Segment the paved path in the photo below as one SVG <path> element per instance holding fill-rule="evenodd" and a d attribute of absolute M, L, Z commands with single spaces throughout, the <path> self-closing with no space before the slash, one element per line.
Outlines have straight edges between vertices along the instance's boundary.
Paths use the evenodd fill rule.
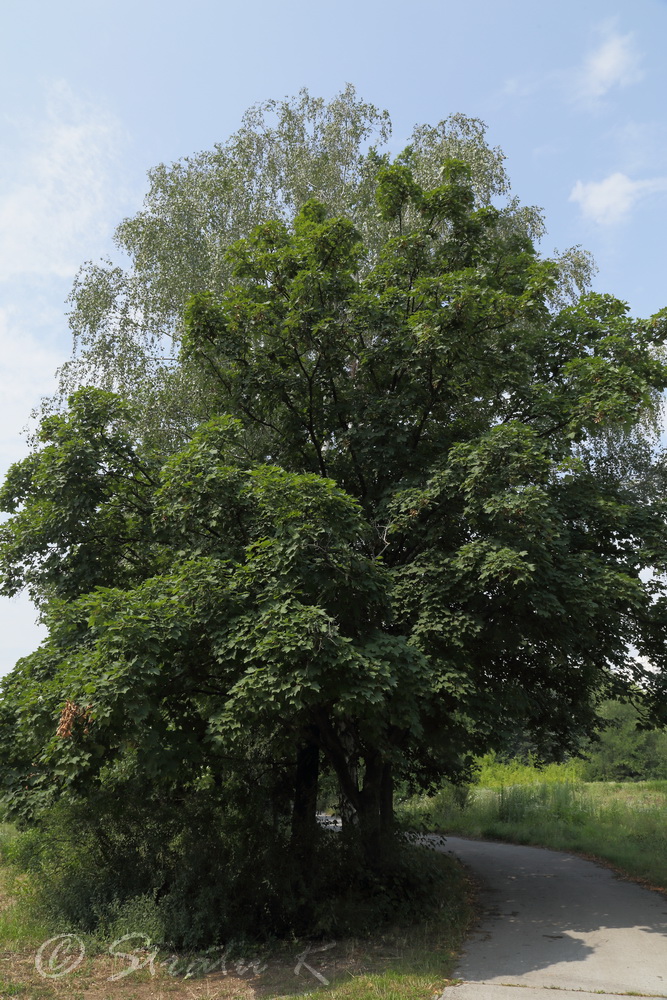
<path fill-rule="evenodd" d="M 445 990 L 441 1000 L 550 1000 L 546 989 L 562 991 L 552 1000 L 585 1000 L 582 994 L 633 994 L 667 997 L 667 897 L 618 878 L 609 870 L 575 856 L 544 849 L 447 837 L 442 850 L 453 852 L 481 880 L 482 921 L 470 937 L 456 974 L 465 983 Z"/>

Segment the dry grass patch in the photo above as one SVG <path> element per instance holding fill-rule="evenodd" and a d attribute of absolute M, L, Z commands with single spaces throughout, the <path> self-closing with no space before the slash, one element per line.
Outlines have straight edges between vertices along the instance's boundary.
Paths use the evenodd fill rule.
<path fill-rule="evenodd" d="M 462 882 L 468 898 L 463 900 L 433 901 L 433 910 L 419 926 L 390 930 L 365 940 L 284 943 L 240 957 L 226 957 L 221 950 L 201 955 L 170 955 L 152 950 L 132 950 L 132 943 L 115 947 L 133 955 L 136 968 L 131 967 L 132 959 L 111 955 L 101 945 L 82 939 L 72 939 L 70 954 L 65 948 L 56 954 L 57 940 L 42 950 L 41 966 L 46 976 L 39 973 L 36 960 L 41 941 L 20 942 L 0 952 L 0 1000 L 18 997 L 27 1000 L 268 1000 L 295 995 L 318 993 L 332 1000 L 429 1000 L 450 983 L 459 947 L 472 917 L 471 886 Z M 48 969 L 61 969 L 73 965 L 83 949 L 86 953 L 76 968 L 65 974 L 53 977 Z M 22 905 L 8 901 L 7 911 L 20 910 Z"/>

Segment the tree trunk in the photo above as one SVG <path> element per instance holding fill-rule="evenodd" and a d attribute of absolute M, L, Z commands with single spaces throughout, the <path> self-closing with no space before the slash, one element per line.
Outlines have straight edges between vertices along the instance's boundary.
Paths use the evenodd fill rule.
<path fill-rule="evenodd" d="M 344 828 L 352 826 L 358 829 L 361 844 L 367 864 L 372 868 L 382 867 L 391 841 L 391 832 L 393 820 L 392 779 L 390 766 L 377 751 L 368 751 L 364 757 L 363 787 L 359 789 L 359 779 L 350 732 L 337 730 L 325 716 L 320 716 L 320 729 L 323 748 L 333 766 L 339 781 L 341 796 L 341 812 Z"/>
<path fill-rule="evenodd" d="M 358 771 L 354 754 L 354 743 L 351 732 L 344 727 L 340 729 L 334 727 L 327 715 L 321 712 L 318 719 L 321 745 L 332 766 L 338 780 L 340 794 L 339 809 L 344 830 L 357 825 L 359 812 L 360 793 L 358 786 Z"/>
<path fill-rule="evenodd" d="M 385 762 L 382 769 L 381 786 L 380 814 L 383 837 L 388 837 L 392 835 L 394 822 L 393 799 L 393 792 L 394 786 L 392 769 L 390 762 Z"/>
<path fill-rule="evenodd" d="M 369 868 L 381 868 L 385 863 L 392 843 L 393 821 L 393 784 L 390 765 L 378 754 L 370 754 L 365 759 L 365 768 L 363 788 L 361 794 L 361 807 L 359 821 L 363 849 Z"/>
<path fill-rule="evenodd" d="M 291 849 L 294 856 L 298 861 L 306 880 L 312 863 L 314 846 L 317 830 L 317 801 L 319 770 L 319 756 L 318 735 L 316 727 L 308 727 L 303 741 L 298 748 L 294 778 L 294 795 L 291 828 Z"/>

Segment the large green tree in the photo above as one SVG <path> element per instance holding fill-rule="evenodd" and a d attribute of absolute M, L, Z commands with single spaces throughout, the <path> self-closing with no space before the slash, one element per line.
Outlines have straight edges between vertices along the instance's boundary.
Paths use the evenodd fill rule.
<path fill-rule="evenodd" d="M 642 728 L 642 717 L 636 707 L 628 702 L 608 701 L 601 706 L 600 713 L 606 724 L 597 739 L 585 748 L 584 778 L 589 781 L 624 781 L 667 780 L 667 731 Z"/>
<path fill-rule="evenodd" d="M 447 160 L 437 187 L 422 186 L 409 153 L 377 169 L 374 194 L 387 237 L 376 244 L 348 217 L 332 214 L 319 200 L 306 200 L 293 222 L 269 218 L 227 250 L 228 285 L 193 297 L 186 308 L 181 359 L 215 414 L 167 459 L 133 423 L 125 404 L 99 389 L 74 394 L 67 413 L 42 423 L 42 446 L 11 471 L 0 499 L 13 516 L 2 529 L 0 553 L 5 593 L 29 584 L 44 604 L 51 631 L 42 649 L 20 663 L 5 685 L 2 773 L 11 803 L 27 811 L 59 796 L 90 797 L 112 770 L 128 766 L 137 780 L 196 796 L 221 783 L 261 744 L 270 759 L 283 761 L 283 802 L 290 801 L 293 849 L 306 865 L 314 832 L 317 779 L 322 762 L 332 771 L 370 859 L 376 861 L 391 824 L 391 787 L 396 775 L 421 784 L 461 773 L 471 755 L 500 747 L 520 727 L 546 755 L 565 752 L 595 723 L 596 704 L 603 695 L 643 692 L 657 718 L 664 703 L 665 562 L 667 537 L 660 469 L 638 483 L 603 459 L 602 436 L 635 426 L 667 384 L 659 349 L 667 332 L 667 315 L 635 321 L 612 296 L 589 294 L 558 308 L 559 263 L 540 258 L 525 228 L 478 198 L 471 169 L 459 159 Z M 655 670 L 645 670 L 630 647 L 650 658 Z"/>
<path fill-rule="evenodd" d="M 178 358 L 186 303 L 193 294 L 208 291 L 219 297 L 229 283 L 233 266 L 227 252 L 234 240 L 248 236 L 255 225 L 274 218 L 289 223 L 307 200 L 314 197 L 326 204 L 331 215 L 349 218 L 358 230 L 366 248 L 360 269 L 368 269 L 389 237 L 419 224 L 419 215 L 409 208 L 399 217 L 377 211 L 376 194 L 378 174 L 389 163 L 392 127 L 388 113 L 364 102 L 350 85 L 329 103 L 303 90 L 296 98 L 266 102 L 248 110 L 238 131 L 212 149 L 149 171 L 149 190 L 142 210 L 119 225 L 114 238 L 121 255 L 117 261 L 89 262 L 82 267 L 72 290 L 70 320 L 77 356 L 61 370 L 61 399 L 83 384 L 119 391 L 138 403 L 143 436 L 162 448 L 179 447 L 200 422 L 216 414 L 194 368 Z M 405 156 L 417 182 L 429 189 L 440 183 L 442 164 L 447 157 L 463 158 L 470 170 L 470 181 L 477 208 L 502 202 L 499 225 L 537 239 L 545 232 L 540 212 L 512 198 L 502 152 L 486 143 L 484 123 L 455 113 L 434 126 L 415 126 Z M 584 288 L 592 271 L 588 255 L 575 248 L 559 257 L 559 279 L 552 296 L 561 300 Z"/>

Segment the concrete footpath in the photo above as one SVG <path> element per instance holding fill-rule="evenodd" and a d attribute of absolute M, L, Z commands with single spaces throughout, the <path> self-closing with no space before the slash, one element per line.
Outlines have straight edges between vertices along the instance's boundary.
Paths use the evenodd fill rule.
<path fill-rule="evenodd" d="M 633 994 L 667 998 L 667 897 L 619 878 L 610 870 L 572 855 L 544 849 L 447 837 L 442 850 L 451 852 L 469 867 L 481 884 L 482 920 L 469 938 L 456 976 L 465 982 L 445 989 L 441 1000 L 547 1000 L 546 990 L 559 990 L 559 1000 L 582 1000 L 582 992 L 603 995 Z"/>

